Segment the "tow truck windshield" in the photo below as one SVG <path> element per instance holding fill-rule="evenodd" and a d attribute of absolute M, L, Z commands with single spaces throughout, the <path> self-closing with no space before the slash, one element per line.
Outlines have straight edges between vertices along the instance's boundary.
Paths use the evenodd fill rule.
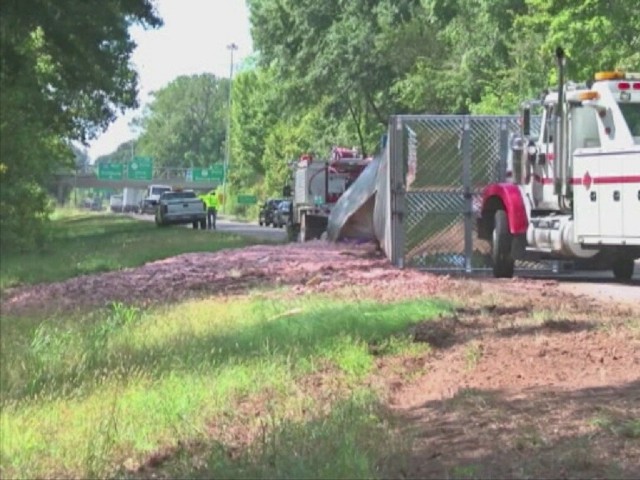
<path fill-rule="evenodd" d="M 636 143 L 640 143 L 640 103 L 619 103 L 619 107 L 632 135 L 636 139 Z"/>

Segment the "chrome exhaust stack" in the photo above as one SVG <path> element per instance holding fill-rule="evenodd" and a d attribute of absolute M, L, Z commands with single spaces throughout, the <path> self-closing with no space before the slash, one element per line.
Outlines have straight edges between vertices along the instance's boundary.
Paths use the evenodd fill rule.
<path fill-rule="evenodd" d="M 565 129 L 564 114 L 564 98 L 565 96 L 564 83 L 566 59 L 562 47 L 556 48 L 556 57 L 558 69 L 558 101 L 555 111 L 556 115 L 555 124 L 554 149 L 555 158 L 554 161 L 554 192 L 558 197 L 559 206 L 562 208 L 562 197 L 565 193 L 566 175 L 566 154 L 564 146 Z"/>

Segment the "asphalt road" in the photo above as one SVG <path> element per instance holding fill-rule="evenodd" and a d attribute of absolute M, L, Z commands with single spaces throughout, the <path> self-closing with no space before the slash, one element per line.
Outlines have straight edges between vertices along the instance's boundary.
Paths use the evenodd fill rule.
<path fill-rule="evenodd" d="M 263 240 L 278 242 L 285 242 L 287 239 L 286 230 L 283 228 L 277 228 L 262 226 L 260 226 L 256 223 L 248 223 L 236 221 L 222 217 L 217 219 L 216 226 L 219 231 L 249 236 Z"/>
<path fill-rule="evenodd" d="M 629 283 L 620 283 L 615 280 L 612 271 L 583 271 L 579 270 L 561 273 L 516 271 L 516 278 L 558 282 L 553 288 L 577 295 L 585 295 L 604 302 L 615 302 L 629 304 L 640 308 L 640 260 L 635 263 L 634 275 Z M 482 282 L 497 283 L 503 282 L 503 279 L 494 279 L 487 271 L 472 277 Z"/>
<path fill-rule="evenodd" d="M 586 295 L 600 300 L 606 302 L 618 302 L 634 304 L 636 307 L 640 306 L 640 261 L 636 261 L 634 275 L 629 283 L 623 284 L 616 282 L 611 271 L 594 272 L 585 272 L 579 271 L 568 274 L 562 274 L 555 276 L 551 276 L 545 277 L 551 279 L 558 280 L 558 286 L 561 290 L 578 295 Z"/>
<path fill-rule="evenodd" d="M 261 226 L 256 223 L 239 222 L 220 215 L 217 220 L 216 225 L 218 231 L 240 235 L 244 235 L 263 240 L 273 242 L 285 242 L 287 239 L 285 229 Z M 134 218 L 149 221 L 154 221 L 154 216 L 149 214 L 129 214 Z M 191 228 L 191 225 L 185 225 L 185 227 Z"/>

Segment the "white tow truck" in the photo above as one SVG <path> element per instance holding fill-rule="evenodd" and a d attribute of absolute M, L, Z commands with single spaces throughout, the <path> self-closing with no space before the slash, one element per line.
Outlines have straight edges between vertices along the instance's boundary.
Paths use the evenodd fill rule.
<path fill-rule="evenodd" d="M 543 110 L 540 132 L 531 132 L 531 114 L 536 102 L 524 104 L 521 133 L 513 139 L 506 182 L 489 185 L 484 189 L 481 210 L 477 223 L 479 238 L 490 241 L 494 277 L 513 277 L 515 260 L 570 260 L 587 269 L 612 269 L 616 280 L 627 281 L 632 278 L 635 259 L 640 258 L 640 73 L 627 73 L 619 71 L 598 72 L 592 84 L 578 85 L 564 82 L 565 57 L 561 48 L 556 51 L 559 74 L 558 90 L 545 95 L 538 105 Z"/>

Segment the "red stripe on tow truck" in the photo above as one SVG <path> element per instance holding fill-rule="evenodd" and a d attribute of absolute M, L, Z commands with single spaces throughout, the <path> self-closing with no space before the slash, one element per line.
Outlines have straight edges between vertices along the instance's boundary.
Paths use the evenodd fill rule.
<path fill-rule="evenodd" d="M 543 177 L 537 174 L 534 174 L 533 177 L 536 182 L 541 183 L 544 185 L 548 185 L 553 184 L 553 179 L 547 177 Z"/>
<path fill-rule="evenodd" d="M 591 184 L 612 184 L 621 183 L 625 184 L 632 183 L 640 183 L 640 176 L 608 176 L 604 177 L 595 177 L 591 179 Z M 583 185 L 583 178 L 572 178 L 569 183 L 573 185 Z"/>

